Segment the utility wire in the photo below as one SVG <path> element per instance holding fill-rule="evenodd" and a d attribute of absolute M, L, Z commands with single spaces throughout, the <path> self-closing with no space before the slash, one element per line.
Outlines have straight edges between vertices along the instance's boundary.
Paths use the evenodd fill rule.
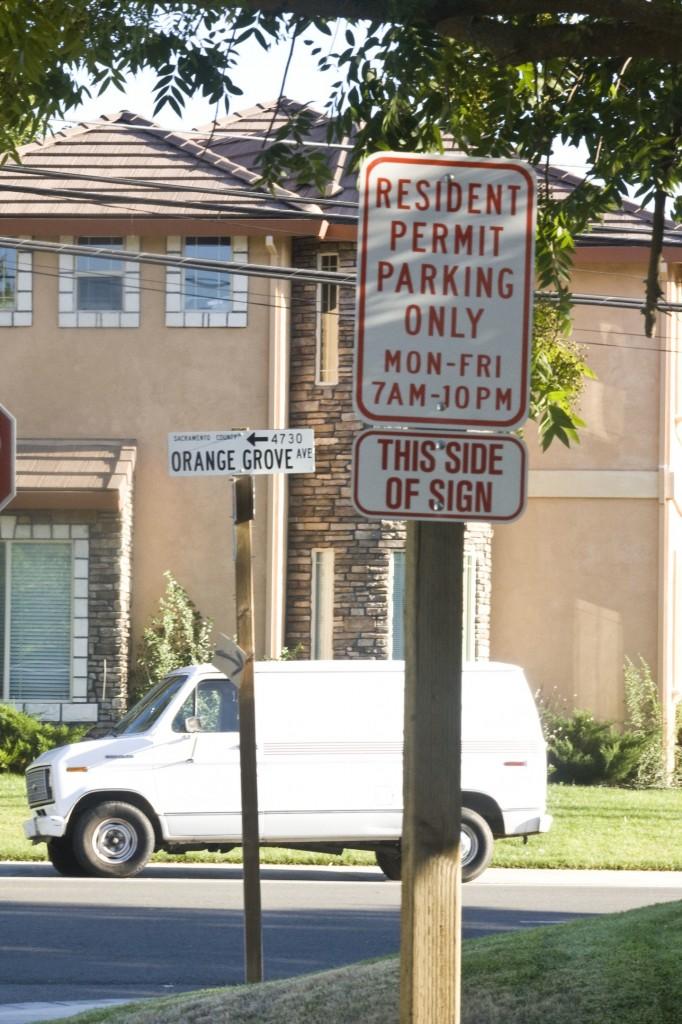
<path fill-rule="evenodd" d="M 335 285 L 354 288 L 356 284 L 355 273 L 307 268 L 213 260 L 145 252 L 129 252 L 93 246 L 64 243 L 58 243 L 4 236 L 0 236 L 0 246 L 25 251 L 88 256 L 127 262 L 176 267 L 190 267 L 240 275 Z M 571 300 L 574 305 L 599 306 L 614 308 L 642 310 L 642 300 L 625 296 L 572 293 Z M 682 302 L 659 302 L 657 309 L 662 312 L 682 312 Z M 561 298 L 556 292 L 536 291 L 535 298 L 555 302 Z"/>
<path fill-rule="evenodd" d="M 195 185 L 188 185 L 121 176 L 87 174 L 80 172 L 62 171 L 52 168 L 42 168 L 19 164 L 0 164 L 0 172 L 15 176 L 20 175 L 59 180 L 81 180 L 101 184 L 121 184 L 137 189 L 166 193 L 170 190 L 181 193 L 224 196 L 306 206 L 326 206 L 354 210 L 353 223 L 357 218 L 357 201 L 328 198 L 319 194 L 306 197 L 293 193 L 282 195 L 262 190 L 229 186 L 219 189 Z M 593 230 L 577 233 L 574 238 L 588 243 L 600 235 L 640 235 L 651 237 L 650 227 L 633 225 L 619 226 L 601 222 L 596 222 Z M 45 193 L 52 196 L 70 198 L 87 198 L 94 202 L 98 199 L 93 192 L 67 189 L 63 190 L 0 184 L 0 190 Z M 185 203 L 175 200 L 163 200 L 160 205 L 211 207 L 209 203 L 196 201 Z M 154 200 L 133 195 L 119 197 L 118 193 L 111 193 L 107 198 L 132 200 L 136 202 L 153 203 Z M 667 237 L 678 235 L 682 245 L 682 224 L 666 228 Z M 242 212 L 249 208 L 243 203 L 229 210 Z M 218 208 L 223 209 L 226 204 L 220 203 Z M 285 214 L 290 211 L 279 211 Z"/>
<path fill-rule="evenodd" d="M 294 314 L 300 309 L 310 310 L 316 308 L 316 303 L 314 298 L 293 299 L 284 295 L 272 302 L 265 292 L 256 292 L 250 288 L 248 295 L 248 305 L 260 308 L 289 311 Z M 577 342 L 585 347 L 617 349 L 624 352 L 637 351 L 652 354 L 673 354 L 680 355 L 682 351 L 682 338 L 678 347 L 668 347 L 657 345 L 657 338 L 652 338 L 651 344 L 640 345 L 585 339 Z M 145 284 L 141 283 L 130 289 L 137 294 L 166 295 L 166 288 L 162 285 Z M 58 281 L 62 276 L 58 271 L 41 266 L 34 265 L 32 272 L 35 276 Z M 618 329 L 617 334 L 619 338 L 625 337 L 646 340 L 646 335 L 642 332 L 625 332 Z M 594 334 L 597 329 L 573 327 L 572 334 L 579 333 Z M 339 309 L 325 314 L 340 319 L 347 315 Z M 214 297 L 210 294 L 193 291 L 193 295 L 209 298 Z"/>
<path fill-rule="evenodd" d="M 287 267 L 230 261 L 223 261 L 145 252 L 130 252 L 93 246 L 65 243 L 59 243 L 0 236 L 0 247 L 13 248 L 19 251 L 42 252 L 72 255 L 86 255 L 92 257 L 117 261 L 175 267 L 189 267 L 241 275 L 355 287 L 355 274 L 307 268 Z"/>
<path fill-rule="evenodd" d="M 230 196 L 235 198 L 258 199 L 311 206 L 316 205 L 337 206 L 357 210 L 357 203 L 350 200 L 336 200 L 322 196 L 308 197 L 300 196 L 294 193 L 282 195 L 262 190 L 253 190 L 246 187 L 241 188 L 227 185 L 222 189 L 157 181 L 148 179 L 119 176 L 87 174 L 82 172 L 62 171 L 16 164 L 12 165 L 4 164 L 0 166 L 0 173 L 30 176 L 59 180 L 80 180 L 106 184 L 121 184 L 137 188 L 166 193 L 170 190 L 182 193 L 196 193 L 221 197 Z M 214 165 L 208 164 L 206 168 L 219 169 Z M 5 187 L 0 182 L 0 190 Z"/>
<path fill-rule="evenodd" d="M 204 202 L 196 200 L 175 200 L 159 197 L 152 198 L 144 196 L 128 195 L 120 195 L 116 193 L 104 193 L 73 189 L 62 189 L 14 184 L 6 184 L 0 183 L 0 191 L 44 196 L 61 199 L 76 199 L 99 205 L 115 206 L 122 202 L 145 206 L 174 208 L 184 210 L 203 210 L 221 214 L 224 219 L 234 219 L 247 214 L 253 218 L 275 220 L 300 219 L 302 214 L 297 210 L 268 209 L 246 202 L 231 206 L 225 203 L 211 202 Z M 357 220 L 355 215 L 336 213 L 329 213 L 326 219 L 343 220 L 355 224 Z M 324 212 L 307 210 L 302 212 L 325 220 Z M 314 200 L 307 200 L 308 206 L 315 205 Z M 276 198 L 269 196 L 271 202 L 277 202 Z M 170 189 L 166 185 L 165 192 Z"/>

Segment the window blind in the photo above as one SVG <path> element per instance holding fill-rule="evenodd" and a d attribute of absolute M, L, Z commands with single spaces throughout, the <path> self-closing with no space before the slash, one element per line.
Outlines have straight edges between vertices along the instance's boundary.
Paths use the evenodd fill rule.
<path fill-rule="evenodd" d="M 70 691 L 72 580 L 72 551 L 70 543 L 51 543 L 13 542 L 11 547 L 10 616 L 10 673 L 9 697 L 13 700 L 69 700 Z"/>

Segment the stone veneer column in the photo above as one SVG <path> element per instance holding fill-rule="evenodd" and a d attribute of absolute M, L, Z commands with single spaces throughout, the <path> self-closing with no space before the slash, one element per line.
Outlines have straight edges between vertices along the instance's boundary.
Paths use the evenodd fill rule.
<path fill-rule="evenodd" d="M 128 492 L 123 500 L 121 512 L 99 512 L 91 529 L 89 592 L 90 626 L 88 668 L 88 698 L 99 703 L 99 722 L 117 721 L 126 710 L 131 635 L 130 622 L 132 535 L 133 513 L 132 492 Z"/>
<path fill-rule="evenodd" d="M 302 657 L 310 657 L 312 550 L 318 548 L 333 548 L 335 557 L 333 652 L 334 658 L 390 658 L 390 551 L 404 548 L 405 534 L 403 522 L 367 520 L 358 516 L 350 501 L 351 443 L 362 427 L 352 411 L 352 381 L 355 295 L 350 289 L 340 290 L 339 379 L 336 385 L 315 384 L 316 348 L 316 285 L 296 283 L 292 287 L 290 426 L 313 428 L 316 436 L 316 474 L 289 477 L 288 558 L 285 643 L 290 650 L 300 645 Z M 476 524 L 467 529 L 466 549 L 476 551 L 477 575 L 477 615 L 475 631 L 476 658 L 483 660 L 489 656 L 490 610 L 491 528 L 486 524 Z M 355 243 L 324 244 L 314 239 L 296 239 L 293 245 L 294 266 L 316 267 L 318 253 L 338 253 L 340 271 L 355 271 Z"/>

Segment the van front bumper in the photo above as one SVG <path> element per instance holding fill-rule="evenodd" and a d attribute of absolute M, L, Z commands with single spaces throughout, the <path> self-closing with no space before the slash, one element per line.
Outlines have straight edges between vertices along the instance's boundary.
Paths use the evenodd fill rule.
<path fill-rule="evenodd" d="M 34 816 L 23 824 L 24 833 L 28 839 L 35 843 L 46 841 L 50 838 L 63 836 L 66 831 L 66 823 L 63 817 L 55 815 Z"/>

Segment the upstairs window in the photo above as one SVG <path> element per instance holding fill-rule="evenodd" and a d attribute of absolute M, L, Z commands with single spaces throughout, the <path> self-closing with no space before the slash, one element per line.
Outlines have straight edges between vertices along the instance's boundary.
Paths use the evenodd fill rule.
<path fill-rule="evenodd" d="M 76 308 L 80 311 L 123 311 L 124 269 L 125 265 L 122 261 L 101 256 L 87 255 L 77 255 L 75 264 L 76 282 Z M 121 251 L 123 247 L 123 237 L 80 237 L 76 240 L 78 245 Z"/>
<path fill-rule="evenodd" d="M 13 311 L 16 306 L 17 274 L 17 250 L 10 248 L 0 247 L 0 311 Z"/>
<path fill-rule="evenodd" d="M 138 262 L 115 259 L 104 254 L 59 254 L 59 327 L 112 328 L 138 328 L 140 321 L 140 268 Z M 139 253 L 139 241 L 138 237 L 86 236 L 74 237 L 64 236 L 59 240 L 68 245 L 90 246 L 99 249 Z"/>
<path fill-rule="evenodd" d="M 193 267 L 186 267 L 184 271 L 183 296 L 185 310 L 201 310 L 223 312 L 229 311 L 231 298 L 231 279 L 229 273 L 205 268 Z M 222 262 L 232 261 L 231 239 L 227 237 L 187 237 L 184 243 L 184 253 L 185 257 Z"/>
<path fill-rule="evenodd" d="M 191 266 L 168 266 L 166 274 L 166 327 L 247 327 L 248 278 L 244 275 L 216 268 L 195 267 Z M 210 236 L 170 236 L 167 241 L 167 253 L 188 260 L 208 260 L 220 263 L 246 263 L 248 259 L 248 246 L 246 237 Z"/>
<path fill-rule="evenodd" d="M 19 251 L 13 247 L 4 246 L 0 248 L 0 327 L 30 326 L 32 322 L 32 257 L 30 252 Z"/>

